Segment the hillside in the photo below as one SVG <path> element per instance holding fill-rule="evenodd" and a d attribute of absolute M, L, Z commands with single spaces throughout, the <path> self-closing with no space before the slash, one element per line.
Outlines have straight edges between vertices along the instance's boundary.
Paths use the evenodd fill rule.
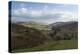
<path fill-rule="evenodd" d="M 49 25 L 44 24 L 31 21 L 27 22 L 19 22 L 16 24 L 24 25 L 22 26 L 33 28 L 41 30 L 46 30 L 51 29 L 47 26 Z"/>
<path fill-rule="evenodd" d="M 53 27 L 59 28 L 63 31 L 66 32 L 70 32 L 68 31 L 72 32 L 74 31 L 75 32 L 79 31 L 78 30 L 78 22 L 74 21 L 70 22 L 72 21 L 68 22 L 60 22 L 62 23 L 59 22 L 51 24 L 49 24 Z M 55 24 L 57 25 L 54 25 Z"/>
<path fill-rule="evenodd" d="M 64 22 L 58 23 L 59 22 L 55 23 L 57 25 L 54 25 L 54 23 L 49 25 L 53 26 L 52 27 L 52 29 L 59 29 L 57 32 L 56 36 L 60 36 L 64 37 L 68 36 L 72 37 L 70 36 L 75 37 L 77 38 L 78 34 L 77 36 L 78 32 L 78 22 Z"/>
<path fill-rule="evenodd" d="M 62 22 L 61 23 L 59 22 L 58 24 L 58 21 L 55 27 L 54 24 L 55 23 L 48 25 L 43 25 L 38 23 L 26 22 L 20 22 L 16 23 L 11 23 L 11 47 L 13 51 L 12 52 L 28 51 L 34 51 L 39 50 L 37 51 L 42 50 L 49 50 L 54 49 L 52 50 L 61 49 L 67 49 L 68 46 L 69 50 L 71 48 L 77 48 L 77 41 L 78 37 L 77 39 L 78 35 L 77 36 L 78 30 L 77 32 L 78 28 L 78 22 L 64 22 L 66 23 Z M 65 47 L 60 47 L 63 45 Z M 70 45 L 73 44 L 73 46 Z M 65 43 L 66 41 L 66 45 Z"/>
<path fill-rule="evenodd" d="M 11 26 L 11 41 L 12 49 L 16 49 L 23 48 L 27 47 L 25 48 L 31 47 L 38 46 L 36 45 L 43 44 L 46 39 L 45 35 L 40 31 L 36 29 L 22 26 L 22 25 L 12 23 Z"/>

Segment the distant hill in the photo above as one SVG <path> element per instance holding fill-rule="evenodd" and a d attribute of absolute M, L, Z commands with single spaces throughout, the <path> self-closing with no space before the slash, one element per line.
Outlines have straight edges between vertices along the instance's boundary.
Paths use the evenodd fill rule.
<path fill-rule="evenodd" d="M 45 30 L 49 29 L 49 26 L 42 23 L 37 22 L 39 23 L 33 21 L 29 21 L 27 22 L 19 22 L 16 24 L 24 25 L 22 26 L 33 28 L 41 30 Z"/>
<path fill-rule="evenodd" d="M 77 30 L 78 28 L 78 22 L 74 21 L 70 21 L 68 22 L 58 22 L 51 24 L 50 25 L 50 26 L 59 28 L 67 30 L 67 29 L 70 30 Z"/>
<path fill-rule="evenodd" d="M 57 30 L 57 34 L 56 35 L 56 36 L 60 36 L 67 37 L 65 36 L 69 37 L 67 36 L 72 37 L 73 37 L 77 38 L 78 34 L 78 22 L 74 21 L 70 21 L 68 22 L 61 22 L 57 23 L 59 22 L 51 24 L 50 23 L 51 28 L 53 28 Z M 56 29 L 60 29 L 58 30 Z"/>
<path fill-rule="evenodd" d="M 49 26 L 59 27 L 62 26 L 74 23 L 79 23 L 76 21 L 68 21 L 66 22 L 57 22 L 49 24 Z"/>

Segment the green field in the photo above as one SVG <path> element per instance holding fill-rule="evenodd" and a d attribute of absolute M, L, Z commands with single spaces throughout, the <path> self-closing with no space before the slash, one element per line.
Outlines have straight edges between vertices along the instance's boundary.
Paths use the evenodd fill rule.
<path fill-rule="evenodd" d="M 55 41 L 51 40 L 46 42 L 43 44 L 32 48 L 28 48 L 22 49 L 13 50 L 13 52 L 27 52 L 40 51 L 45 51 L 54 50 L 58 50 L 71 49 L 77 49 L 78 48 L 78 44 L 77 41 L 78 43 L 77 39 L 72 39 L 70 40 L 63 40 Z"/>

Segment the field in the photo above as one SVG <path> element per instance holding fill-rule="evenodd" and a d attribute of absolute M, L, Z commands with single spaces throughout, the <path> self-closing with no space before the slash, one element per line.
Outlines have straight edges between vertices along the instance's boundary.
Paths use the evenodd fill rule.
<path fill-rule="evenodd" d="M 27 52 L 40 51 L 45 51 L 54 50 L 58 50 L 71 49 L 77 49 L 78 47 L 77 48 L 78 44 L 78 41 L 76 39 L 73 39 L 69 40 L 64 40 L 54 41 L 52 40 L 48 41 L 45 43 L 35 47 L 30 48 L 26 48 L 22 49 L 13 50 L 13 52 Z"/>

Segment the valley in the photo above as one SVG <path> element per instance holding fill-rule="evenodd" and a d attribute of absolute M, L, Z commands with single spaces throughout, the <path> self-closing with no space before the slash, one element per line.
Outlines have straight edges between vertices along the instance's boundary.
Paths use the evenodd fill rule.
<path fill-rule="evenodd" d="M 78 27 L 78 22 L 65 22 L 64 24 L 64 22 L 60 24 L 59 25 L 60 21 L 59 23 L 55 25 L 53 22 L 53 24 L 45 25 L 40 24 L 31 22 L 25 23 L 27 22 L 21 22 L 23 23 L 19 22 L 21 23 L 17 22 L 19 23 L 11 23 L 11 44 L 12 52 L 25 52 L 29 51 L 27 52 L 32 51 L 41 51 L 52 50 L 67 49 L 74 49 L 78 48 L 77 45 L 78 47 L 77 41 L 78 37 L 77 32 L 78 34 L 78 28 L 77 25 Z"/>

